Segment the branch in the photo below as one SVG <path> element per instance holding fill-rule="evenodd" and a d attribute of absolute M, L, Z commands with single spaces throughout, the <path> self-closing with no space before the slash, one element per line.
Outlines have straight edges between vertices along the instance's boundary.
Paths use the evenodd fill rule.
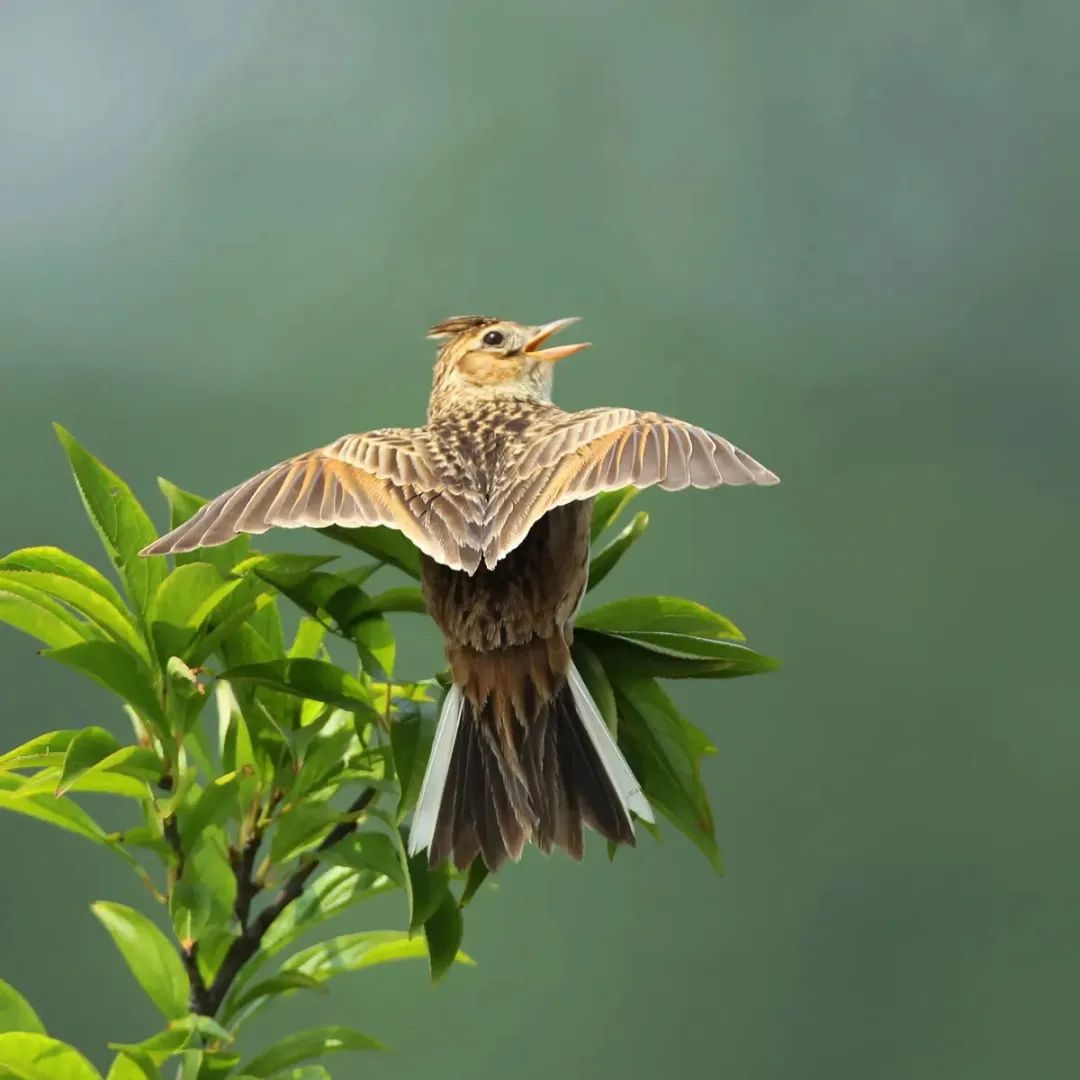
<path fill-rule="evenodd" d="M 303 862 L 286 881 L 280 892 L 268 906 L 262 910 L 248 926 L 241 925 L 241 932 L 229 949 L 210 988 L 204 990 L 197 1004 L 194 989 L 192 995 L 192 1011 L 211 1017 L 216 1014 L 240 970 L 257 952 L 264 936 L 274 922 L 291 903 L 300 897 L 307 882 L 318 867 L 318 854 L 327 851 L 356 830 L 358 820 L 349 820 L 338 824 L 319 845 L 314 856 Z M 351 815 L 358 815 L 369 806 L 376 796 L 375 788 L 367 788 L 354 801 L 346 812 Z M 250 913 L 250 898 L 243 909 L 245 917 Z M 247 856 L 249 844 L 241 856 L 241 865 Z M 239 893 L 236 907 L 238 916 L 241 910 Z"/>

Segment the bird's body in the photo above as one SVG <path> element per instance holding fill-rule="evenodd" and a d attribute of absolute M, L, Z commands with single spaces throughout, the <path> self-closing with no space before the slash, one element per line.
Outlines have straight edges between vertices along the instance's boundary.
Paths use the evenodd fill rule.
<path fill-rule="evenodd" d="M 187 523 L 147 548 L 146 555 L 183 551 L 225 542 L 238 532 L 261 532 L 272 526 L 387 525 L 402 530 L 421 550 L 425 604 L 444 636 L 453 682 L 442 711 L 410 836 L 410 851 L 427 850 L 433 863 L 449 855 L 463 868 L 480 853 L 491 870 L 507 857 L 518 859 L 527 841 L 581 856 L 583 823 L 618 843 L 634 843 L 631 811 L 651 822 L 651 810 L 571 660 L 572 621 L 588 583 L 590 504 L 597 493 L 630 485 L 673 488 L 776 482 L 776 476 L 720 437 L 672 418 L 625 409 L 596 409 L 569 414 L 550 403 L 551 365 L 585 346 L 537 348 L 571 319 L 534 328 L 481 316 L 448 319 L 431 332 L 447 342 L 439 352 L 427 426 L 353 435 L 273 467 L 209 503 Z"/>

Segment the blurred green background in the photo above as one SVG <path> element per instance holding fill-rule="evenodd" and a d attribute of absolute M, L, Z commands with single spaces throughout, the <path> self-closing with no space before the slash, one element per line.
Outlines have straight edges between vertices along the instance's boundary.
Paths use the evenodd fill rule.
<path fill-rule="evenodd" d="M 780 489 L 642 496 L 654 529 L 599 594 L 689 594 L 725 612 L 786 666 L 775 676 L 672 690 L 720 749 L 705 766 L 727 870 L 723 879 L 677 834 L 609 861 L 596 843 L 583 866 L 532 852 L 469 912 L 466 945 L 480 963 L 430 990 L 420 964 L 368 971 L 266 1017 L 263 1030 L 347 1022 L 391 1041 L 394 1055 L 337 1061 L 336 1075 L 478 1077 L 997 1078 L 1077 1076 L 1079 719 L 1076 692 L 1080 275 L 1080 5 L 979 0 L 728 0 L 400 3 L 6 1 L 0 8 L 0 453 L 5 464 L 0 549 L 50 542 L 99 558 L 48 422 L 59 419 L 129 480 L 162 522 L 156 475 L 210 495 L 270 463 L 348 431 L 419 421 L 429 388 L 431 321 L 464 310 L 537 321 L 578 313 L 597 348 L 561 368 L 556 397 L 565 408 L 615 404 L 669 411 L 723 433 L 783 475 Z M 0 973 L 35 1002 L 51 1032 L 104 1059 L 103 1042 L 146 1036 L 156 1020 L 86 905 L 97 897 L 142 903 L 140 886 L 77 839 L 7 815 L 1 818 Z M 123 730 L 111 699 L 36 656 L 31 641 L 0 627 L 1 742 L 7 747 L 41 730 L 97 722 Z M 431 630 L 403 620 L 407 659 L 422 674 L 438 654 Z M 341 929 L 402 922 L 391 904 L 350 913 Z"/>

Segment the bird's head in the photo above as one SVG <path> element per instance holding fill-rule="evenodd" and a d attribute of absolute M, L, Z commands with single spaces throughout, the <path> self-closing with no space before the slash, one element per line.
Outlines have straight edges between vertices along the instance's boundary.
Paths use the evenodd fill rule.
<path fill-rule="evenodd" d="M 527 325 L 485 316 L 456 316 L 439 323 L 429 331 L 428 337 L 442 342 L 436 362 L 432 402 L 449 401 L 455 398 L 512 398 L 550 402 L 554 364 L 588 347 L 589 342 L 543 347 L 558 332 L 578 321 L 575 316 L 537 325 Z"/>

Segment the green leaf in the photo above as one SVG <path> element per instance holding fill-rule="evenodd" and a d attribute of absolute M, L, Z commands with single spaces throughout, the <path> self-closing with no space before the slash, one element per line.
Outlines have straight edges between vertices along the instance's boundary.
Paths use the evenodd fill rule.
<path fill-rule="evenodd" d="M 489 875 L 488 869 L 482 858 L 478 856 L 474 859 L 469 868 L 465 886 L 461 895 L 459 905 L 462 909 L 470 903 Z"/>
<path fill-rule="evenodd" d="M 324 992 L 322 985 L 323 980 L 299 971 L 283 971 L 271 978 L 258 982 L 223 1010 L 223 1019 L 227 1023 L 237 1014 L 248 1006 L 263 999 L 287 994 L 297 990 L 308 989 Z"/>
<path fill-rule="evenodd" d="M 420 555 L 418 549 L 399 531 L 382 526 L 356 529 L 331 526 L 318 531 L 343 544 L 360 550 L 384 563 L 393 565 L 415 579 L 420 579 Z"/>
<path fill-rule="evenodd" d="M 172 656 L 186 657 L 188 648 L 197 632 L 218 607 L 241 586 L 251 587 L 243 578 L 236 577 L 226 581 L 214 566 L 205 562 L 190 562 L 177 568 L 163 582 L 151 605 L 149 618 L 159 655 L 163 661 Z"/>
<path fill-rule="evenodd" d="M 603 492 L 594 499 L 590 533 L 592 543 L 608 528 L 615 523 L 626 507 L 638 494 L 639 490 L 633 487 L 628 487 L 614 491 Z"/>
<path fill-rule="evenodd" d="M 374 871 L 335 866 L 328 869 L 307 886 L 299 898 L 286 908 L 265 934 L 259 951 L 240 972 L 234 983 L 232 995 L 238 997 L 254 975 L 268 959 L 288 946 L 303 934 L 357 903 L 397 887 L 394 883 Z"/>
<path fill-rule="evenodd" d="M 638 513 L 627 527 L 609 544 L 592 558 L 590 563 L 587 588 L 590 590 L 600 583 L 613 569 L 633 544 L 643 535 L 649 524 L 649 515 L 644 511 Z"/>
<path fill-rule="evenodd" d="M 59 574 L 28 570 L 0 569 L 0 589 L 9 589 L 13 586 L 22 586 L 67 604 L 83 615 L 115 641 L 128 647 L 136 655 L 148 660 L 146 645 L 133 624 L 126 610 L 118 610 L 112 602 L 87 585 Z"/>
<path fill-rule="evenodd" d="M 86 1059 L 74 1048 L 62 1042 L 39 1033 L 10 1033 L 0 1034 L 0 1075 L 23 1080 L 101 1080 L 100 1075 Z"/>
<path fill-rule="evenodd" d="M 92 905 L 93 912 L 109 932 L 135 978 L 160 1011 L 168 1018 L 179 1018 L 187 1013 L 188 986 L 184 970 L 177 952 L 162 932 L 148 919 L 136 910 L 117 903 L 99 901 Z"/>
<path fill-rule="evenodd" d="M 365 671 L 373 677 L 388 679 L 392 677 L 396 653 L 396 643 L 389 623 L 384 616 L 372 612 L 353 621 L 348 628 L 348 635 L 357 648 Z"/>
<path fill-rule="evenodd" d="M 427 958 L 428 946 L 422 937 L 413 937 L 402 931 L 385 930 L 381 931 L 368 931 L 343 935 L 302 950 L 289 959 L 283 966 L 282 971 L 302 973 L 320 984 L 332 977 L 387 963 L 410 959 Z M 474 962 L 462 952 L 451 959 L 471 966 Z"/>
<path fill-rule="evenodd" d="M 427 614 L 427 608 L 420 588 L 413 586 L 404 586 L 386 590 L 370 597 L 370 604 L 373 611 L 384 613 L 406 613 Z"/>
<path fill-rule="evenodd" d="M 281 659 L 238 667 L 224 673 L 221 677 L 232 682 L 250 682 L 275 689 L 288 694 L 335 705 L 346 710 L 373 714 L 368 692 L 359 680 L 331 663 L 319 660 L 300 658 L 296 659 Z"/>
<path fill-rule="evenodd" d="M 154 688 L 152 677 L 145 664 L 124 647 L 112 641 L 87 641 L 62 648 L 45 650 L 43 654 L 89 677 L 103 687 L 120 696 L 148 720 L 159 725 L 164 723 L 163 710 Z"/>
<path fill-rule="evenodd" d="M 137 798 L 147 797 L 146 784 L 159 782 L 165 772 L 164 764 L 154 751 L 144 748 L 130 745 L 122 747 L 84 769 L 79 775 L 61 782 L 64 791 L 109 791 L 113 793 L 130 795 Z M 129 781 L 126 783 L 116 783 L 120 780 Z"/>
<path fill-rule="evenodd" d="M 715 751 L 702 732 L 687 721 L 656 682 L 647 678 L 622 678 L 614 683 L 619 714 L 619 741 L 650 802 L 703 851 L 718 872 L 722 872 L 722 863 L 715 839 L 712 815 L 700 776 L 700 758 Z"/>
<path fill-rule="evenodd" d="M 575 624 L 578 628 L 617 633 L 655 631 L 676 634 L 683 634 L 715 640 L 731 639 L 744 640 L 742 633 L 725 617 L 696 602 L 677 597 L 661 596 L 645 596 L 619 600 L 593 609 L 577 618 Z"/>
<path fill-rule="evenodd" d="M 0 978 L 0 1033 L 11 1032 L 19 1032 L 45 1034 L 45 1029 L 33 1008 L 10 984 Z"/>
<path fill-rule="evenodd" d="M 230 924 L 236 899 L 237 886 L 236 879 L 227 854 L 227 838 L 221 828 L 206 828 L 198 835 L 184 863 L 182 876 L 173 889 L 169 899 L 170 914 L 177 939 L 201 940 L 209 930 Z"/>
<path fill-rule="evenodd" d="M 92 635 L 89 626 L 62 605 L 56 603 L 36 590 L 26 587 L 21 588 L 13 581 L 0 591 L 0 620 L 54 648 L 63 647 L 83 641 Z"/>
<path fill-rule="evenodd" d="M 100 844 L 108 844 L 104 830 L 80 807 L 69 799 L 57 799 L 52 794 L 21 797 L 18 790 L 24 782 L 19 778 L 8 774 L 0 774 L 0 808 L 16 812 L 57 826 Z"/>
<path fill-rule="evenodd" d="M 377 873 L 384 874 L 404 889 L 408 882 L 407 869 L 403 866 L 398 847 L 387 833 L 369 831 L 357 831 L 319 856 L 322 861 L 338 865 L 373 870 Z"/>
<path fill-rule="evenodd" d="M 71 742 L 65 755 L 60 781 L 56 792 L 57 796 L 65 794 L 75 780 L 93 766 L 120 749 L 120 745 L 114 736 L 103 728 L 92 726 L 80 731 Z"/>
<path fill-rule="evenodd" d="M 181 808 L 179 815 L 179 826 L 181 838 L 185 847 L 191 846 L 199 835 L 206 829 L 223 824 L 236 810 L 236 801 L 239 776 L 234 772 L 216 778 L 210 782 L 191 807 Z"/>
<path fill-rule="evenodd" d="M 175 555 L 174 559 L 177 567 L 196 562 L 210 563 L 223 575 L 227 574 L 235 565 L 247 557 L 250 549 L 250 536 L 240 534 L 226 544 Z M 170 528 L 176 528 L 190 519 L 207 500 L 182 489 L 163 478 L 158 478 L 158 485 L 170 508 Z"/>
<path fill-rule="evenodd" d="M 433 738 L 438 708 L 435 703 L 410 701 L 403 702 L 397 716 L 390 727 L 390 739 L 395 771 L 398 781 L 400 793 L 395 813 L 395 823 L 400 823 L 415 805 L 418 798 L 424 771 Z"/>
<path fill-rule="evenodd" d="M 300 620 L 293 643 L 288 654 L 290 658 L 301 658 L 316 659 L 322 649 L 326 634 L 326 626 L 316 619 L 311 617 L 305 617 Z"/>
<path fill-rule="evenodd" d="M 351 1028 L 339 1026 L 329 1026 L 296 1033 L 281 1040 L 241 1068 L 241 1073 L 261 1078 L 270 1077 L 284 1068 L 334 1052 L 369 1050 L 385 1050 L 384 1046 L 376 1040 Z"/>
<path fill-rule="evenodd" d="M 78 730 L 69 729 L 45 733 L 38 736 L 0 756 L 0 771 L 38 766 L 42 764 L 49 764 L 58 757 L 61 763 L 68 747 L 75 737 L 79 734 Z"/>
<path fill-rule="evenodd" d="M 96 592 L 105 599 L 123 615 L 128 615 L 128 609 L 122 596 L 112 583 L 93 566 L 59 548 L 48 546 L 37 546 L 18 550 L 0 559 L 0 569 L 37 571 L 60 575 L 80 583 Z"/>
<path fill-rule="evenodd" d="M 197 1037 L 230 1043 L 233 1035 L 211 1017 L 189 1014 L 169 1021 L 165 1029 L 138 1043 L 108 1043 L 109 1048 L 142 1060 L 149 1060 L 158 1065 L 173 1057 L 198 1048 Z"/>
<path fill-rule="evenodd" d="M 301 804 L 280 815 L 271 844 L 270 857 L 272 863 L 279 864 L 289 861 L 318 844 L 336 823 L 341 819 L 341 815 L 332 807 L 325 803 L 315 802 Z"/>
<path fill-rule="evenodd" d="M 61 425 L 55 425 L 58 436 L 70 463 L 86 508 L 108 554 L 118 569 L 136 610 L 144 617 L 151 599 L 165 576 L 165 562 L 159 558 L 141 558 L 138 552 L 158 537 L 150 520 L 127 484 L 90 454 Z"/>
<path fill-rule="evenodd" d="M 120 1052 L 114 1060 L 105 1080 L 160 1080 L 160 1073 L 152 1061 L 146 1056 Z"/>
<path fill-rule="evenodd" d="M 292 798 L 297 798 L 321 787 L 327 778 L 340 771 L 356 738 L 347 712 L 339 711 L 334 714 L 334 720 L 326 725 L 311 741 L 304 750 L 301 765 L 290 793 Z M 347 726 L 331 727 L 337 717 L 346 718 Z"/>
<path fill-rule="evenodd" d="M 729 678 L 773 671 L 779 666 L 777 661 L 734 642 L 714 642 L 700 646 L 718 655 L 710 657 L 692 657 L 687 650 L 692 643 L 686 635 L 679 635 L 681 652 L 663 651 L 625 635 L 617 635 L 587 630 L 575 630 L 575 642 L 580 641 L 597 655 L 610 677 L 619 675 L 661 678 Z M 697 639 L 698 645 L 707 639 Z"/>
<path fill-rule="evenodd" d="M 438 982 L 452 966 L 459 954 L 463 933 L 463 922 L 460 907 L 452 892 L 447 888 L 441 902 L 424 924 L 424 933 L 428 948 L 431 982 Z"/>

